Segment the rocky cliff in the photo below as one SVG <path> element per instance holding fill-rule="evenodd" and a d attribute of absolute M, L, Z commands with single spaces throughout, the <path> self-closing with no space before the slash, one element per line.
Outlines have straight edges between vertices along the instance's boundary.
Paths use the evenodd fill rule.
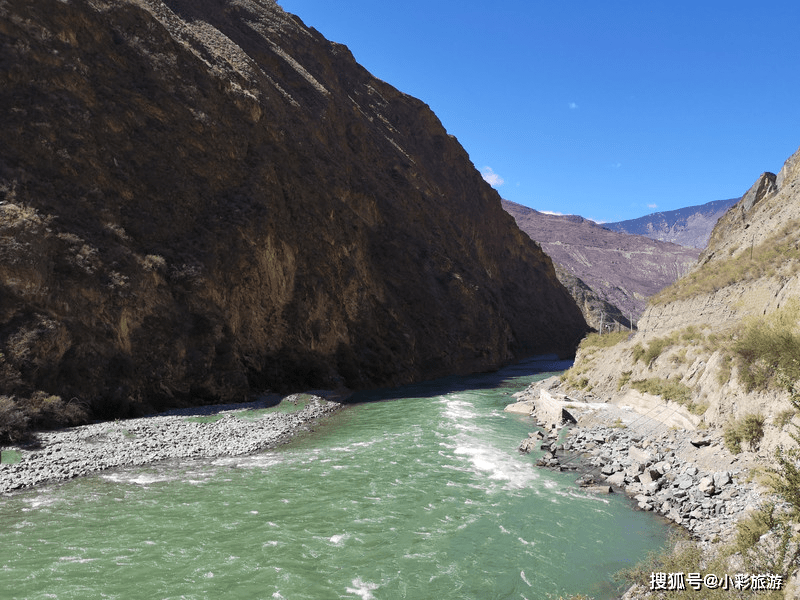
<path fill-rule="evenodd" d="M 611 231 L 591 221 L 575 215 L 549 215 L 503 199 L 503 206 L 516 220 L 521 229 L 541 245 L 554 262 L 562 266 L 564 275 L 561 279 L 584 310 L 585 317 L 593 327 L 598 328 L 605 312 L 605 323 L 615 322 L 627 327 L 632 314 L 635 323 L 646 306 L 648 298 L 687 272 L 698 256 L 698 250 L 650 239 L 639 235 L 632 235 Z M 586 285 L 594 294 L 586 295 Z"/>
<path fill-rule="evenodd" d="M 0 386 L 2 394 L 89 407 L 96 416 L 124 416 L 170 405 L 240 399 L 255 389 L 309 386 L 380 386 L 493 367 L 526 353 L 568 352 L 587 329 L 580 312 L 556 278 L 551 261 L 514 223 L 461 147 L 424 103 L 400 92 L 362 69 L 345 46 L 333 43 L 270 0 L 2 0 L 0 6 Z"/>
<path fill-rule="evenodd" d="M 786 387 L 800 378 L 795 366 L 800 363 L 800 174 L 800 150 L 787 161 L 779 174 L 764 173 L 743 198 L 718 221 L 707 247 L 690 273 L 652 298 L 640 322 L 639 332 L 627 339 L 618 338 L 613 346 L 586 345 L 579 350 L 574 369 L 569 373 L 567 387 L 577 384 L 586 394 L 632 405 L 646 397 L 659 397 L 665 402 L 672 400 L 672 411 L 692 413 L 699 424 L 721 435 L 723 430 L 751 414 L 764 417 L 763 438 L 752 449 L 761 461 L 767 463 L 775 446 L 790 443 L 788 425 L 793 416 Z"/>
<path fill-rule="evenodd" d="M 528 405 L 547 418 L 556 400 L 582 428 L 571 439 L 553 435 L 546 440 L 546 465 L 561 467 L 556 450 L 591 454 L 589 460 L 610 483 L 634 497 L 640 509 L 656 511 L 690 531 L 699 544 L 679 542 L 670 554 L 647 563 L 645 573 L 663 571 L 662 566 L 680 564 L 683 571 L 774 572 L 781 578 L 780 598 L 800 598 L 797 537 L 797 431 L 800 415 L 790 398 L 800 395 L 800 150 L 787 161 L 778 175 L 765 173 L 715 227 L 706 250 L 688 274 L 652 298 L 635 334 L 589 335 L 583 340 L 573 368 L 561 376 L 535 384 L 516 396 L 522 401 L 508 410 L 521 411 Z M 623 597 L 627 599 L 656 597 L 643 576 Z"/>

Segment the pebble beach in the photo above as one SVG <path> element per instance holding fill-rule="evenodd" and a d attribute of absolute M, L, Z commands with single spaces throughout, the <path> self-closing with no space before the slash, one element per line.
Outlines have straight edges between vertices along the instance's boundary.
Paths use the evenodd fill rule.
<path fill-rule="evenodd" d="M 343 393 L 314 391 L 306 394 L 294 394 L 283 398 L 273 396 L 263 397 L 254 402 L 178 409 L 147 417 L 109 422 L 102 422 L 62 430 L 39 433 L 37 443 L 29 446 L 1 448 L 3 460 L 0 464 L 0 495 L 42 484 L 62 481 L 109 469 L 139 466 L 172 459 L 209 458 L 250 454 L 282 444 L 299 432 L 309 429 L 314 422 L 342 408 Z"/>

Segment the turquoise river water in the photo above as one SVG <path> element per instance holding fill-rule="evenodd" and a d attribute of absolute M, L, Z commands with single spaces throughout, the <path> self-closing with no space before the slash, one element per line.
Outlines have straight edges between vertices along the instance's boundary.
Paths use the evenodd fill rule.
<path fill-rule="evenodd" d="M 245 457 L 164 463 L 144 468 L 114 471 L 0 498 L 0 597 L 11 599 L 307 599 L 541 599 L 585 592 L 599 599 L 614 597 L 618 590 L 612 574 L 666 544 L 667 526 L 651 514 L 635 511 L 622 495 L 592 496 L 576 488 L 574 473 L 556 473 L 534 467 L 537 455 L 520 455 L 516 448 L 532 428 L 531 419 L 502 412 L 515 390 L 569 364 L 538 359 L 488 374 L 448 379 L 358 396 L 353 404 L 281 448 Z"/>

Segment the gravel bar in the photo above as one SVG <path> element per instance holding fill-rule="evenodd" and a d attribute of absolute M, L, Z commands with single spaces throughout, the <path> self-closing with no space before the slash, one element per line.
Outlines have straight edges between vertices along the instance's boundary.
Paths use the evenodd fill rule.
<path fill-rule="evenodd" d="M 250 454 L 285 443 L 295 434 L 309 428 L 311 423 L 342 408 L 345 394 L 315 391 L 307 394 L 295 394 L 282 398 L 278 396 L 263 397 L 254 402 L 178 409 L 152 416 L 121 421 L 105 422 L 61 430 L 40 433 L 36 446 L 2 447 L 4 462 L 0 462 L 0 495 L 46 483 L 61 481 L 112 468 L 139 466 L 172 459 L 209 458 Z M 6 462 L 6 456 L 15 459 Z"/>

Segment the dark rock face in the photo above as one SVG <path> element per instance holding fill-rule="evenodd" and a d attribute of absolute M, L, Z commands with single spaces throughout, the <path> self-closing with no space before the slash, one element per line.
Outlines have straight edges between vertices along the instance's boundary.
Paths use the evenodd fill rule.
<path fill-rule="evenodd" d="M 714 201 L 701 205 L 692 206 L 670 211 L 658 212 L 635 219 L 603 224 L 606 228 L 619 232 L 640 235 L 654 239 L 673 243 L 702 250 L 706 247 L 713 229 L 717 222 L 739 199 L 731 199 Z"/>
<path fill-rule="evenodd" d="M 514 224 L 460 146 L 426 105 L 366 73 L 344 46 L 330 42 L 269 0 L 6 0 L 0 10 L 0 393 L 24 396 L 40 391 L 94 402 L 96 416 L 118 416 L 170 405 L 242 398 L 251 389 L 344 385 L 354 387 L 390 385 L 452 373 L 492 368 L 523 354 L 570 351 L 587 328 L 579 310 L 556 278 L 551 261 Z"/>
<path fill-rule="evenodd" d="M 548 255 L 567 272 L 580 279 L 582 285 L 572 282 L 566 277 L 561 278 L 584 309 L 587 321 L 595 327 L 599 327 L 600 313 L 605 312 L 606 318 L 617 322 L 623 327 L 628 325 L 627 315 L 632 315 L 635 322 L 644 310 L 649 297 L 676 280 L 693 266 L 699 254 L 698 250 L 634 235 L 613 232 L 591 221 L 578 216 L 549 215 L 503 199 L 503 208 L 514 217 L 522 230 L 539 243 Z M 592 289 L 598 298 L 586 297 L 585 285 Z M 604 306 L 603 302 L 610 303 L 613 307 Z"/>
<path fill-rule="evenodd" d="M 565 267 L 558 263 L 554 263 L 557 276 L 576 302 L 590 327 L 597 331 L 611 331 L 622 328 L 632 329 L 631 314 L 626 315 L 616 306 L 603 299 L 589 286 Z"/>

